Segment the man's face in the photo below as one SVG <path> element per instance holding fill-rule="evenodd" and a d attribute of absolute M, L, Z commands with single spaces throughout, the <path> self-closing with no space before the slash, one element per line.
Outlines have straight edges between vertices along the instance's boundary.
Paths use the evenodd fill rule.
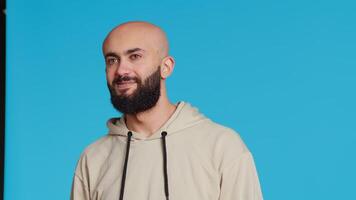
<path fill-rule="evenodd" d="M 145 111 L 153 107 L 157 102 L 160 96 L 160 83 L 161 79 L 160 68 L 160 59 L 155 50 L 150 43 L 150 40 L 141 33 L 122 31 L 109 36 L 106 40 L 103 47 L 103 52 L 105 57 L 106 67 L 106 73 L 107 83 L 111 96 L 111 101 L 114 107 L 119 111 L 126 114 L 133 114 Z"/>

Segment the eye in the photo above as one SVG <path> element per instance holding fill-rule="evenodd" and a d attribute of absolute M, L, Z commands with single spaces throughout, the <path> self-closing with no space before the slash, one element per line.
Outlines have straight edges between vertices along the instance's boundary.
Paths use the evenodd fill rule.
<path fill-rule="evenodd" d="M 142 57 L 140 56 L 142 55 L 137 54 L 133 54 L 131 55 L 130 56 L 131 61 L 132 60 L 136 60 Z"/>
<path fill-rule="evenodd" d="M 109 57 L 106 59 L 106 63 L 109 65 L 112 65 L 118 62 L 118 59 L 114 57 Z"/>

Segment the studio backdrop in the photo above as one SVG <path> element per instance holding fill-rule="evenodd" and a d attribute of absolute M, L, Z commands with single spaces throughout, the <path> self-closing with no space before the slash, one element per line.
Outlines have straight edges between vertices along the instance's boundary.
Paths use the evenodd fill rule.
<path fill-rule="evenodd" d="M 356 147 L 356 2 L 349 0 L 319 1 L 301 0 L 289 1 L 277 0 L 227 1 L 179 0 L 167 1 L 142 1 L 103 0 L 97 1 L 71 0 L 12 0 L 7 2 L 6 123 L 5 188 L 5 200 L 58 200 L 69 199 L 72 180 L 76 163 L 85 147 L 107 133 L 106 122 L 108 118 L 120 116 L 111 106 L 105 76 L 105 65 L 101 50 L 102 41 L 108 32 L 119 23 L 134 20 L 149 21 L 163 28 L 167 33 L 170 43 L 170 53 L 176 60 L 174 72 L 168 79 L 168 95 L 172 102 L 186 101 L 199 108 L 201 112 L 213 120 L 236 130 L 253 153 L 265 199 L 276 200 L 355 199 L 356 161 L 355 157 Z"/>

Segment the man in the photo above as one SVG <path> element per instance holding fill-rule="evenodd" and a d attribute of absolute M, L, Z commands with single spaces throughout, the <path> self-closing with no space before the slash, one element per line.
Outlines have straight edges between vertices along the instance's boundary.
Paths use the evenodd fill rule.
<path fill-rule="evenodd" d="M 113 106 L 124 115 L 108 120 L 107 125 L 109 129 L 108 134 L 91 144 L 83 151 L 77 164 L 73 180 L 70 200 L 169 200 L 234 200 L 262 200 L 262 195 L 259 182 L 252 155 L 239 136 L 234 130 L 216 123 L 205 116 L 189 103 L 183 101 L 173 104 L 168 100 L 165 81 L 173 71 L 175 61 L 169 54 L 169 48 L 165 33 L 158 27 L 150 23 L 137 21 L 122 24 L 113 29 L 104 40 L 103 49 L 106 65 L 106 76 Z"/>

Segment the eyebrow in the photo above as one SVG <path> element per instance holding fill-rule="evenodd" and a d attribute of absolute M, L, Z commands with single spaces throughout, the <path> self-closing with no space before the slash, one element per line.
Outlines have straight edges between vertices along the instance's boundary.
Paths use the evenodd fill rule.
<path fill-rule="evenodd" d="M 124 55 L 126 55 L 139 51 L 144 51 L 143 49 L 139 48 L 131 48 L 133 49 L 129 49 L 124 52 Z M 119 58 L 119 55 L 113 52 L 109 52 L 105 54 L 105 58 L 110 56 L 111 57 Z"/>
<path fill-rule="evenodd" d="M 127 50 L 124 54 L 127 54 L 125 55 L 130 54 L 137 51 L 145 51 L 143 49 L 139 48 L 135 48 Z"/>

